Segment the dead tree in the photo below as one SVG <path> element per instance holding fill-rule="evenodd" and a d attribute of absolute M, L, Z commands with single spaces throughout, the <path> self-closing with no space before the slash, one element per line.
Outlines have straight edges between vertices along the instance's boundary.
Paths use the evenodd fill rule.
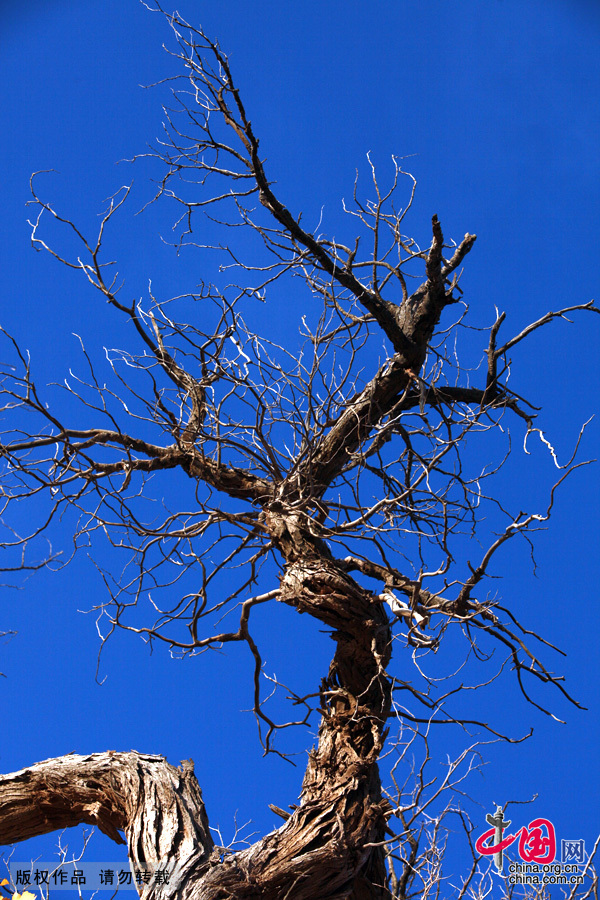
<path fill-rule="evenodd" d="M 556 488 L 580 462 L 563 466 L 542 512 L 510 514 L 483 486 L 490 474 L 463 453 L 468 442 L 490 440 L 513 419 L 529 440 L 544 436 L 535 426 L 535 409 L 508 385 L 511 349 L 548 322 L 578 310 L 600 311 L 588 302 L 544 315 L 511 338 L 503 337 L 505 314 L 498 314 L 481 348 L 483 364 L 469 384 L 452 349 L 466 313 L 458 278 L 476 235 L 449 244 L 435 215 L 425 249 L 403 232 L 415 185 L 397 163 L 385 190 L 372 166 L 371 200 L 362 200 L 358 185 L 347 211 L 353 238 L 347 242 L 308 228 L 276 192 L 225 54 L 205 33 L 169 16 L 177 44 L 173 54 L 183 73 L 175 78 L 162 141 L 148 154 L 164 166 L 155 201 L 169 200 L 180 208 L 181 244 L 203 245 L 196 220 L 204 211 L 230 238 L 204 252 L 222 252 L 230 286 L 204 283 L 187 297 L 131 299 L 104 253 L 105 233 L 130 192 L 124 187 L 110 201 L 94 239 L 45 201 L 33 180 L 32 244 L 83 275 L 133 331 L 130 350 L 109 352 L 113 383 L 97 376 L 92 355 L 86 356 L 90 376 L 69 381 L 69 391 L 81 404 L 77 423 L 55 411 L 34 379 L 32 363 L 11 338 L 17 366 L 6 368 L 2 392 L 9 430 L 2 435 L 3 517 L 8 522 L 12 505 L 33 498 L 46 504 L 44 517 L 27 536 L 13 535 L 5 544 L 19 555 L 14 568 L 40 565 L 30 556 L 40 539 L 67 510 L 77 513 L 74 546 L 90 545 L 100 532 L 128 559 L 121 578 L 103 571 L 108 594 L 100 619 L 188 656 L 233 642 L 246 642 L 255 660 L 255 711 L 264 747 L 273 751 L 279 727 L 261 699 L 262 656 L 249 627 L 254 606 L 278 601 L 310 616 L 331 632 L 336 652 L 313 705 L 321 716 L 317 745 L 310 752 L 300 800 L 279 829 L 237 854 L 216 849 L 191 764 L 175 769 L 160 757 L 114 752 L 49 760 L 0 779 L 0 840 L 7 844 L 82 822 L 94 824 L 118 843 L 125 839 L 134 868 L 152 870 L 167 862 L 170 883 L 144 886 L 144 898 L 357 898 L 428 896 L 440 876 L 440 843 L 423 831 L 424 781 L 418 778 L 409 804 L 399 771 L 397 796 L 382 791 L 378 763 L 392 719 L 417 734 L 420 723 L 467 721 L 450 709 L 452 690 L 440 695 L 391 673 L 392 652 L 419 660 L 438 650 L 450 628 L 464 633 L 466 653 L 495 641 L 503 649 L 525 697 L 537 705 L 529 684 L 545 682 L 567 696 L 561 678 L 548 670 L 534 644 L 539 639 L 484 590 L 495 551 L 514 537 L 525 536 L 550 517 Z M 298 347 L 283 348 L 258 335 L 250 320 L 273 295 L 295 306 L 301 284 L 306 299 Z M 481 557 L 463 565 L 454 548 L 474 535 L 486 505 L 504 522 Z M 160 498 L 172 469 L 186 473 L 193 499 L 185 510 L 147 508 L 148 497 Z M 79 251 L 71 255 L 41 229 L 49 219 L 77 240 Z M 238 225 L 257 242 L 251 262 L 235 244 Z M 212 630 L 212 621 L 238 608 L 238 630 Z M 399 209 L 394 197 L 408 185 L 405 206 Z M 295 700 L 310 714 L 310 697 Z"/>

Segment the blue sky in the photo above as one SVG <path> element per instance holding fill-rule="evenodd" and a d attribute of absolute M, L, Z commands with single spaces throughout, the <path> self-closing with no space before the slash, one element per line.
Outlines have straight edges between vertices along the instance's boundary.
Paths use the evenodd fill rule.
<path fill-rule="evenodd" d="M 263 0 L 215 4 L 181 0 L 179 12 L 219 38 L 231 62 L 272 177 L 289 208 L 339 227 L 341 198 L 350 196 L 357 166 L 364 174 L 366 152 L 383 171 L 395 153 L 418 180 L 418 193 L 406 230 L 426 244 L 431 214 L 438 213 L 447 236 L 479 235 L 463 278 L 475 325 L 491 324 L 495 306 L 508 312 L 507 335 L 552 309 L 597 297 L 600 9 L 586 0 L 482 0 L 368 3 L 363 0 L 307 0 L 299 5 Z M 144 168 L 115 163 L 142 151 L 160 132 L 161 94 L 139 87 L 171 74 L 174 65 L 160 47 L 170 37 L 164 21 L 133 0 L 12 2 L 0 2 L 0 65 L 2 72 L 2 264 L 0 268 L 1 324 L 30 350 L 40 381 L 60 381 L 81 362 L 75 332 L 95 351 L 128 338 L 120 322 L 71 274 L 30 248 L 26 206 L 30 173 L 38 169 L 56 169 L 44 182 L 44 193 L 76 221 L 92 226 L 106 196 L 134 178 L 134 203 L 150 196 Z M 117 635 L 106 649 L 100 668 L 101 686 L 94 680 L 98 645 L 93 616 L 76 613 L 98 602 L 104 587 L 83 555 L 59 574 L 38 573 L 16 589 L 3 586 L 1 627 L 19 632 L 2 650 L 0 691 L 4 729 L 0 768 L 7 772 L 62 753 L 125 749 L 164 754 L 172 764 L 193 756 L 212 823 L 231 836 L 234 818 L 261 834 L 279 824 L 266 804 L 286 805 L 296 800 L 312 732 L 297 736 L 297 768 L 273 756 L 262 759 L 251 707 L 251 661 L 246 647 L 178 663 L 159 650 L 152 655 L 130 635 Z M 523 550 L 510 548 L 498 560 L 499 590 L 527 622 L 569 653 L 567 660 L 553 660 L 588 713 L 556 705 L 569 724 L 563 727 L 525 707 L 509 679 L 484 716 L 517 734 L 535 727 L 534 739 L 518 747 L 491 746 L 484 775 L 471 784 L 483 816 L 494 804 L 539 795 L 531 814 L 552 818 L 560 835 L 595 840 L 598 825 L 597 748 L 600 737 L 597 591 L 598 467 L 576 474 L 560 493 L 550 531 L 539 536 L 536 577 Z M 579 316 L 572 325 L 554 323 L 514 355 L 515 389 L 545 409 L 541 424 L 564 459 L 583 424 L 597 409 L 597 318 Z M 118 224 L 112 246 L 134 294 L 145 294 L 149 278 L 160 287 L 193 286 L 211 263 L 187 253 L 178 260 L 156 237 L 161 224 L 150 215 Z M 271 606 L 257 617 L 269 670 L 309 691 L 326 671 L 332 642 L 305 618 Z M 278 305 L 268 313 L 275 337 L 291 341 L 296 323 L 291 311 Z M 533 499 L 540 499 L 548 460 L 539 454 L 523 473 Z M 96 835 L 89 857 L 116 860 L 120 851 Z M 55 837 L 16 849 L 17 858 L 50 853 Z M 586 433 L 581 455 L 596 456 L 600 429 L 594 420 Z M 437 750 L 459 745 L 463 737 L 442 735 Z"/>

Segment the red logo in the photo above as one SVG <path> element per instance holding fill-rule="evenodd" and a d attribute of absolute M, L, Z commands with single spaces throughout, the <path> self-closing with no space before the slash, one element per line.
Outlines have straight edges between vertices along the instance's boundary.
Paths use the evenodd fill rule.
<path fill-rule="evenodd" d="M 529 823 L 529 830 L 525 826 L 521 829 L 519 841 L 519 854 L 524 861 L 539 863 L 553 863 L 556 853 L 556 840 L 554 827 L 547 819 L 538 818 Z"/>
<path fill-rule="evenodd" d="M 494 843 L 498 832 L 498 827 L 491 828 L 480 836 L 476 842 L 476 851 L 482 855 L 495 855 L 503 852 L 519 838 L 518 849 L 521 859 L 527 862 L 544 864 L 553 863 L 556 853 L 556 839 L 554 826 L 550 821 L 544 818 L 536 818 L 530 822 L 528 826 L 523 826 L 517 833 L 506 835 L 498 843 Z"/>

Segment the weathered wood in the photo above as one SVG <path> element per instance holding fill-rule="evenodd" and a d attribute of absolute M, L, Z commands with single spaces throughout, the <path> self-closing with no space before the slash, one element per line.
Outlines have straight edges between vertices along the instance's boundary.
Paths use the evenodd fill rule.
<path fill-rule="evenodd" d="M 169 765 L 162 757 L 145 755 L 135 752 L 122 753 L 110 751 L 86 756 L 73 754 L 44 761 L 15 773 L 0 776 L 0 843 L 9 844 L 82 823 L 94 825 L 114 841 L 127 844 L 131 863 L 135 870 L 154 870 L 163 867 L 172 872 L 169 885 L 161 886 L 166 896 L 180 884 L 187 884 L 190 874 L 206 866 L 214 845 L 210 832 L 200 789 L 193 772 L 193 763 L 186 760 L 179 769 Z"/>

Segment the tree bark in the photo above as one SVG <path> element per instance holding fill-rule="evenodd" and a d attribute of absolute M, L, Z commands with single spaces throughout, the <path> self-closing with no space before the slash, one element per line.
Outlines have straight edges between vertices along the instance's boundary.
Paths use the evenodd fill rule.
<path fill-rule="evenodd" d="M 322 716 L 317 747 L 310 753 L 299 806 L 283 826 L 245 851 L 221 857 L 212 840 L 200 790 L 190 761 L 177 770 L 162 758 L 133 752 L 60 757 L 0 778 L 0 843 L 11 843 L 81 823 L 94 824 L 115 841 L 123 844 L 120 832 L 125 832 L 132 869 L 169 872 L 168 884 L 140 886 L 145 898 L 196 900 L 263 898 L 303 900 L 310 898 L 382 898 L 387 896 L 382 845 L 388 806 L 382 799 L 377 760 L 384 739 L 383 730 L 390 706 L 390 685 L 384 671 L 390 652 L 390 631 L 384 608 L 331 559 L 289 563 L 282 580 L 280 599 L 334 627 L 337 650 L 321 691 Z"/>
<path fill-rule="evenodd" d="M 154 870 L 167 867 L 172 876 L 164 894 L 156 890 L 157 896 L 176 896 L 170 892 L 172 887 L 189 881 L 190 874 L 205 868 L 214 846 L 199 786 L 193 772 L 193 762 L 185 761 L 180 768 L 174 768 L 161 757 L 145 755 L 136 752 L 120 753 L 110 751 L 89 756 L 71 755 L 45 761 L 12 774 L 0 776 L 0 844 L 13 843 L 82 823 L 94 825 L 117 843 L 127 843 L 131 865 L 136 870 Z"/>

